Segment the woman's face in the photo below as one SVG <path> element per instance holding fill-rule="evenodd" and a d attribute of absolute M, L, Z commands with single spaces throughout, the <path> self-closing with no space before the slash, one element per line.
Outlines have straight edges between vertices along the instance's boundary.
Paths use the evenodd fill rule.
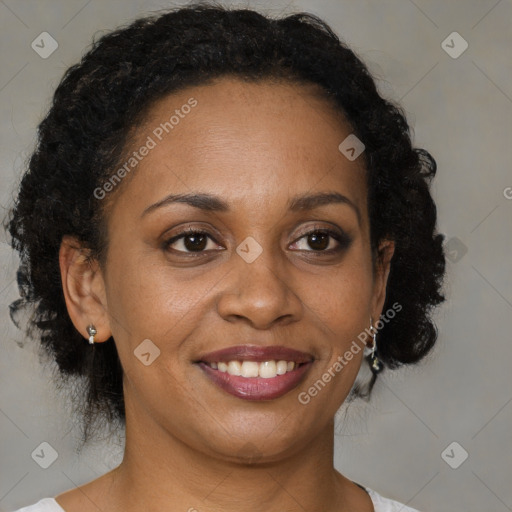
<path fill-rule="evenodd" d="M 154 105 L 136 135 L 129 176 L 119 189 L 108 215 L 109 246 L 104 270 L 105 308 L 124 371 L 124 387 L 128 424 L 147 432 L 164 431 L 197 450 L 229 460 L 250 445 L 269 460 L 296 451 L 332 426 L 332 418 L 351 388 L 362 359 L 362 348 L 336 372 L 336 363 L 350 348 L 369 324 L 371 314 L 375 323 L 382 309 L 387 268 L 380 274 L 372 275 L 365 173 L 362 156 L 350 162 L 337 147 L 352 131 L 312 89 L 292 84 L 250 83 L 225 78 L 206 86 L 194 87 L 169 96 Z M 280 363 L 256 364 L 264 360 L 295 361 L 295 370 L 273 377 L 289 367 Z M 197 196 L 195 206 L 184 201 L 171 201 L 170 195 Z M 232 360 L 245 362 L 241 370 L 266 377 L 232 376 L 240 366 Z M 304 201 L 305 197 L 331 193 L 331 201 Z M 277 345 L 301 352 L 301 357 L 294 353 L 264 351 Z M 304 395 L 321 377 L 316 393 Z M 207 355 L 234 346 L 233 352 Z M 186 229 L 201 232 L 186 235 Z"/>

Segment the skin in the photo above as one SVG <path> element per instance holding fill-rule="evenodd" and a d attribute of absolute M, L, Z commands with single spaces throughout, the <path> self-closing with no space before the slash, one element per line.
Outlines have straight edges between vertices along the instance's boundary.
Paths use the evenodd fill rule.
<path fill-rule="evenodd" d="M 366 183 L 362 157 L 350 162 L 337 147 L 351 132 L 350 127 L 313 86 L 271 82 L 249 83 L 226 77 L 209 84 L 168 95 L 153 106 L 137 132 L 132 150 L 139 148 L 156 127 L 193 96 L 199 103 L 138 165 L 136 170 L 109 196 L 108 223 L 109 246 L 104 267 L 88 257 L 72 238 L 64 237 L 59 257 L 66 305 L 74 325 L 87 338 L 86 326 L 92 323 L 97 327 L 96 343 L 114 337 L 123 368 L 127 423 L 125 457 L 120 466 L 96 480 L 57 496 L 58 503 L 68 512 L 143 510 L 150 503 L 152 512 L 196 509 L 202 511 L 373 511 L 369 495 L 333 468 L 334 415 L 348 395 L 362 361 L 362 350 L 305 406 L 296 397 L 324 375 L 364 329 L 382 313 L 390 264 L 394 249 L 393 241 L 382 241 L 375 274 L 372 269 Z M 310 353 L 316 358 L 305 380 L 295 389 L 278 399 L 260 402 L 246 401 L 218 389 L 193 362 L 201 354 L 243 343 L 262 345 L 280 344 Z M 168 204 L 142 216 L 144 210 L 170 193 L 212 193 L 227 202 L 231 210 L 208 212 L 183 203 Z M 360 212 L 360 219 L 348 203 L 333 203 L 302 211 L 289 211 L 288 202 L 293 196 L 316 192 L 337 192 L 347 197 Z M 350 245 L 331 255 L 322 255 L 304 234 L 312 230 L 334 228 L 350 235 Z M 162 244 L 189 225 L 213 236 L 204 243 L 204 254 L 180 252 L 188 249 L 183 238 L 166 249 Z M 144 366 L 132 352 L 147 338 L 162 351 L 150 366 Z M 237 246 L 250 235 L 264 250 L 250 265 L 236 253 Z M 333 237 L 324 243 L 327 249 L 340 247 Z"/>

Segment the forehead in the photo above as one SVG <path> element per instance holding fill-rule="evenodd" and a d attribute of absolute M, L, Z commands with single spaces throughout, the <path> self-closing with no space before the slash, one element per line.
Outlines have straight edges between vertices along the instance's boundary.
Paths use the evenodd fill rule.
<path fill-rule="evenodd" d="M 339 112 L 314 87 L 286 82 L 245 82 L 235 78 L 221 78 L 210 84 L 190 88 L 168 95 L 151 106 L 142 125 L 138 127 L 130 151 L 136 151 L 146 145 L 151 148 L 137 163 L 125 195 L 131 206 L 143 210 L 148 202 L 156 201 L 166 193 L 208 192 L 217 194 L 234 203 L 256 201 L 259 205 L 285 201 L 290 197 L 307 191 L 336 190 L 351 197 L 364 212 L 366 197 L 366 181 L 364 165 L 362 157 L 350 162 L 337 147 L 351 132 L 350 126 Z"/>

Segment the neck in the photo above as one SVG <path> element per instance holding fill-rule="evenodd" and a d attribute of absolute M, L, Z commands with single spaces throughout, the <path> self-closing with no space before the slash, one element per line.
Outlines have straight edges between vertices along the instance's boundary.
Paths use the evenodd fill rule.
<path fill-rule="evenodd" d="M 332 421 L 300 450 L 277 460 L 267 461 L 262 453 L 259 461 L 243 464 L 208 455 L 189 446 L 153 422 L 147 414 L 132 415 L 128 406 L 125 453 L 122 464 L 112 472 L 112 492 L 123 510 L 143 510 L 149 502 L 153 512 L 166 512 L 173 510 L 208 512 L 249 512 L 265 510 L 270 512 L 286 510 L 291 512 L 308 510 L 337 511 L 348 510 L 350 488 L 353 484 L 333 468 L 334 425 Z"/>

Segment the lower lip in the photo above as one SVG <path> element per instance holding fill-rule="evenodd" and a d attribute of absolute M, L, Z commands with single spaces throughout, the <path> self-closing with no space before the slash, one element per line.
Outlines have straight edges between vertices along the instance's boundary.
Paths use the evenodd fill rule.
<path fill-rule="evenodd" d="M 297 386 L 302 381 L 312 364 L 311 362 L 305 363 L 290 372 L 270 378 L 253 377 L 249 378 L 231 375 L 227 372 L 223 372 L 214 369 L 205 363 L 201 362 L 198 365 L 215 384 L 228 393 L 239 398 L 255 401 L 262 400 L 270 400 L 278 398 L 284 395 Z"/>

